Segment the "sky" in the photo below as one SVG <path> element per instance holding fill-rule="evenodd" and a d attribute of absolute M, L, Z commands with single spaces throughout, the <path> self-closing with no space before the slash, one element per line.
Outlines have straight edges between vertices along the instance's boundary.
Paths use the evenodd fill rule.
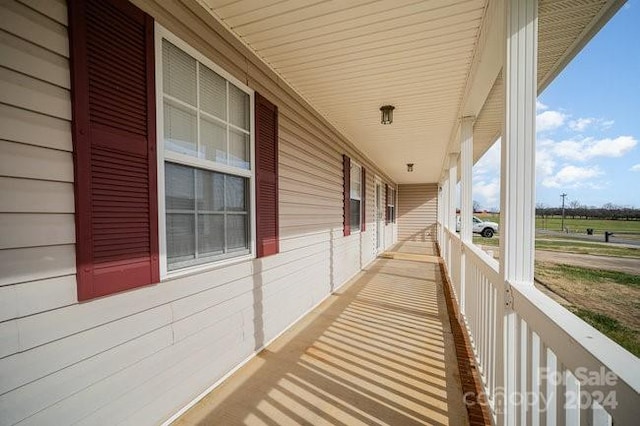
<path fill-rule="evenodd" d="M 562 201 L 560 194 L 567 193 L 566 203 L 576 202 L 588 206 L 600 206 L 606 203 L 640 208 L 640 0 L 629 0 L 617 13 L 539 96 L 537 104 L 536 187 L 536 202 L 549 207 L 560 206 Z M 486 209 L 497 209 L 500 204 L 499 188 L 500 140 L 474 165 L 473 186 L 473 199 Z"/>

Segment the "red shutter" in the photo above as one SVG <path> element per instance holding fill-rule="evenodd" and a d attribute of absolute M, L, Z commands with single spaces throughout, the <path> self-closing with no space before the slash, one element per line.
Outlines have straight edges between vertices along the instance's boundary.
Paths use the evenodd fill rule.
<path fill-rule="evenodd" d="M 362 172 L 361 195 L 361 210 L 362 214 L 361 221 L 361 230 L 362 232 L 366 231 L 366 172 L 364 167 L 362 167 Z"/>
<path fill-rule="evenodd" d="M 278 200 L 278 111 L 276 106 L 256 92 L 255 99 L 256 143 L 256 213 L 257 258 L 279 253 Z"/>
<path fill-rule="evenodd" d="M 78 300 L 85 300 L 153 283 L 159 282 L 155 112 L 155 96 L 153 19 L 125 0 L 70 0 L 69 5 L 71 60 L 75 187 Z"/>
<path fill-rule="evenodd" d="M 385 224 L 388 224 L 389 222 L 389 206 L 388 208 L 389 200 L 389 187 L 386 183 L 385 186 Z"/>
<path fill-rule="evenodd" d="M 347 155 L 343 155 L 343 236 L 349 236 L 351 232 L 350 225 L 350 167 L 351 169 L 350 159 Z"/>

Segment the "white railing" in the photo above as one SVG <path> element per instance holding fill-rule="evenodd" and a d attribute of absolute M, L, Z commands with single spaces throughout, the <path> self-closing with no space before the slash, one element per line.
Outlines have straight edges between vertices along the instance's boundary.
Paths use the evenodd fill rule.
<path fill-rule="evenodd" d="M 500 276 L 498 262 L 473 244 L 462 242 L 454 231 L 444 229 L 442 251 L 463 319 L 468 330 L 485 393 L 496 425 L 636 425 L 640 416 L 640 360 L 574 315 L 530 284 L 505 283 Z M 465 283 L 460 282 L 460 275 L 465 276 Z"/>
<path fill-rule="evenodd" d="M 447 266 L 448 270 L 451 275 L 451 281 L 453 284 L 453 289 L 456 300 L 460 303 L 461 293 L 461 257 L 460 255 L 462 246 L 461 245 L 461 241 L 456 234 L 452 234 L 454 235 L 449 234 L 450 242 L 450 265 Z"/>

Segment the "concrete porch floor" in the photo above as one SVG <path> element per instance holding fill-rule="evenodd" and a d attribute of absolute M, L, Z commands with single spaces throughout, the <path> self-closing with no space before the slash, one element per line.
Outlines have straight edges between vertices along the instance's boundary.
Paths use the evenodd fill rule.
<path fill-rule="evenodd" d="M 177 420 L 175 425 L 406 425 L 423 424 L 446 425 L 468 425 L 468 419 L 463 400 L 453 339 L 450 328 L 438 259 L 431 244 L 419 243 L 400 243 L 377 259 L 363 271 L 256 356 Z"/>

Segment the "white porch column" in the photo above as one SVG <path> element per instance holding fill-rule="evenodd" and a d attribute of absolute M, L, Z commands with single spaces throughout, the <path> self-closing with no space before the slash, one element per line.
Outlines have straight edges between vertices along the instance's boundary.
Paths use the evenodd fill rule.
<path fill-rule="evenodd" d="M 458 154 L 454 153 L 449 155 L 449 170 L 448 174 L 449 190 L 449 215 L 447 219 L 449 224 L 450 229 L 454 232 L 456 231 L 456 202 L 457 196 L 456 192 L 457 188 L 457 160 Z"/>
<path fill-rule="evenodd" d="M 502 339 L 497 339 L 496 353 L 503 356 L 502 364 L 504 368 L 498 370 L 497 384 L 504 387 L 503 400 L 498 403 L 505 410 L 498 415 L 498 425 L 527 424 L 527 404 L 517 405 L 512 402 L 518 397 L 517 392 L 527 388 L 527 375 L 523 373 L 527 364 L 526 354 L 520 336 L 525 330 L 521 329 L 519 318 L 513 307 L 510 285 L 533 285 L 535 206 L 535 109 L 537 90 L 537 0 L 505 0 L 505 36 L 503 73 L 505 88 L 505 109 L 504 126 L 501 142 L 502 146 L 500 234 L 500 273 L 505 286 L 499 297 L 499 314 L 496 321 L 497 330 L 503 330 Z"/>
<path fill-rule="evenodd" d="M 505 92 L 505 108 L 504 127 L 501 141 L 502 155 L 500 234 L 500 244 L 501 274 L 508 282 L 517 282 L 532 285 L 533 281 L 534 232 L 535 220 L 535 110 L 537 90 L 537 0 L 506 0 L 506 35 L 504 72 Z"/>
<path fill-rule="evenodd" d="M 463 117 L 461 122 L 460 137 L 461 198 L 460 205 L 461 214 L 460 212 L 461 224 L 460 235 L 462 242 L 460 277 L 460 311 L 461 315 L 466 313 L 465 305 L 466 301 L 467 275 L 467 262 L 465 250 L 465 243 L 472 244 L 472 211 L 473 207 L 472 196 L 472 176 L 473 154 L 473 133 L 474 117 Z"/>
<path fill-rule="evenodd" d="M 447 231 L 449 227 L 449 185 L 448 174 L 449 173 L 445 172 L 445 176 L 443 181 L 442 190 L 442 227 L 442 236 L 443 236 L 441 248 L 441 255 L 448 269 L 450 267 L 449 260 L 449 254 L 450 248 L 448 244 L 449 240 Z"/>
<path fill-rule="evenodd" d="M 472 176 L 473 154 L 473 133 L 474 117 L 464 117 L 461 122 L 460 141 L 461 152 L 460 156 L 461 160 L 461 200 L 460 204 L 461 214 L 461 226 L 460 237 L 463 242 L 472 242 L 472 211 L 473 207 L 472 198 Z"/>

